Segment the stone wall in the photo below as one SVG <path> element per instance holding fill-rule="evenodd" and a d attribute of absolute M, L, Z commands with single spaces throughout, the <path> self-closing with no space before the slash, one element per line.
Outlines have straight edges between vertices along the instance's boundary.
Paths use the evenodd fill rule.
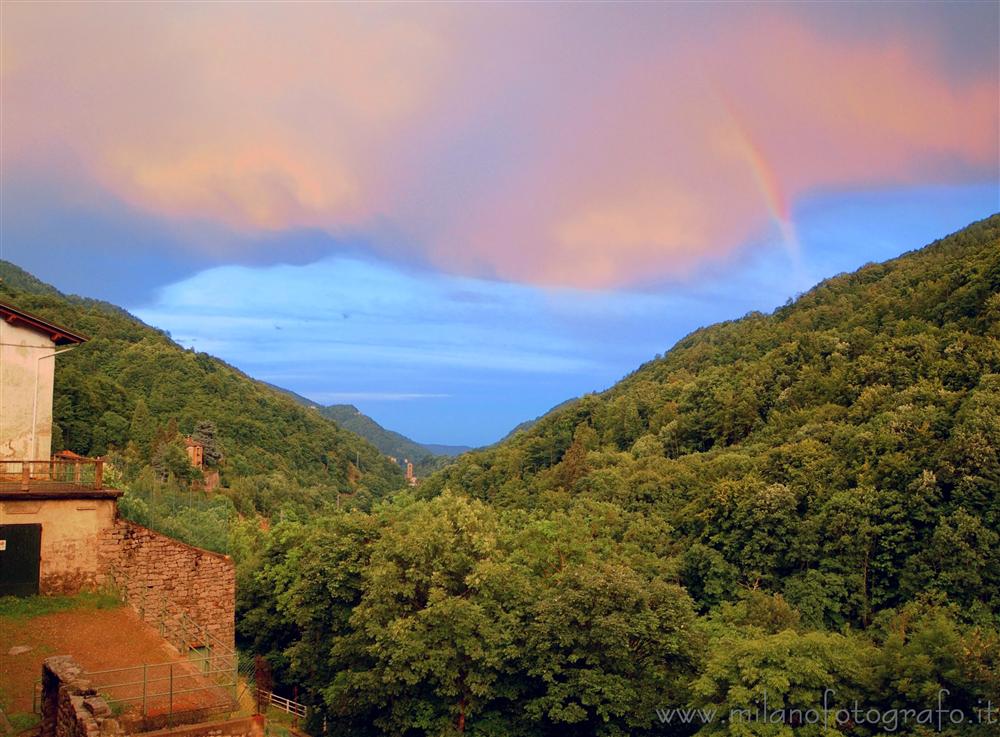
<path fill-rule="evenodd" d="M 234 649 L 235 603 L 235 567 L 232 558 L 188 545 L 120 517 L 113 526 L 102 533 L 99 554 L 106 580 L 117 588 L 129 604 L 145 619 L 155 625 L 166 620 L 174 625 L 182 612 L 229 648 Z"/>
<path fill-rule="evenodd" d="M 100 737 L 120 734 L 121 730 L 118 724 L 112 717 L 112 712 L 106 701 L 83 678 L 83 669 L 69 655 L 46 658 L 42 672 L 42 714 L 41 737 Z"/>

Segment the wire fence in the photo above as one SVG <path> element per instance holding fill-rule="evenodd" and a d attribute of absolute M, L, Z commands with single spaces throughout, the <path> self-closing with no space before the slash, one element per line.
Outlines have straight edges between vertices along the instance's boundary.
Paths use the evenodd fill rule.
<path fill-rule="evenodd" d="M 105 699 L 127 731 L 144 731 L 204 720 L 223 713 L 230 713 L 236 710 L 235 692 L 236 684 L 234 668 L 218 668 L 218 657 L 202 656 L 180 661 L 148 664 L 100 671 L 88 671 L 83 675 Z"/>
<path fill-rule="evenodd" d="M 151 663 L 97 671 L 86 671 L 83 675 L 105 699 L 126 733 L 143 732 L 203 721 L 238 712 L 266 713 L 269 707 L 292 715 L 295 726 L 308 715 L 307 706 L 270 692 L 270 679 L 262 674 L 263 659 L 240 653 L 232 643 L 222 640 L 169 600 L 165 595 L 142 586 L 130 586 L 127 572 L 113 566 L 109 572 L 110 584 L 143 620 L 155 628 L 161 637 L 175 647 L 182 658 L 172 661 Z"/>
<path fill-rule="evenodd" d="M 232 644 L 220 639 L 161 594 L 152 593 L 143 587 L 129 587 L 122 571 L 112 570 L 112 582 L 134 610 L 184 657 L 180 660 L 152 663 L 100 671 L 87 671 L 85 676 L 102 695 L 127 731 L 138 732 L 201 721 L 223 714 L 232 714 L 240 709 L 241 674 L 245 690 L 247 678 L 253 674 L 252 663 L 243 662 Z M 137 593 L 127 596 L 129 590 Z"/>
<path fill-rule="evenodd" d="M 122 515 L 140 524 L 193 545 L 224 553 L 229 553 L 231 531 L 238 517 L 234 504 L 227 496 L 215 493 L 208 494 L 187 489 L 180 489 L 167 484 L 145 479 L 139 479 L 129 484 L 125 494 L 119 501 L 119 508 Z"/>

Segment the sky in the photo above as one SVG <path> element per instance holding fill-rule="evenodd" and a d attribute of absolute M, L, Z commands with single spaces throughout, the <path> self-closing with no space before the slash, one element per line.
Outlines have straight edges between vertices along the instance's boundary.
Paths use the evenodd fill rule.
<path fill-rule="evenodd" d="M 321 403 L 353 403 L 382 424 L 423 442 L 481 445 L 571 396 L 603 389 L 699 326 L 778 306 L 828 276 L 899 255 L 1000 210 L 1000 4 L 994 2 L 680 3 L 37 3 L 3 2 L 0 13 L 0 255 L 65 291 L 111 300 L 190 346 Z"/>

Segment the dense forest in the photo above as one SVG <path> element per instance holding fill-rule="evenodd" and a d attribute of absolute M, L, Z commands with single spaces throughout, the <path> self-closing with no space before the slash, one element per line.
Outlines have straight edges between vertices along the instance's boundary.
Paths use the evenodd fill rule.
<path fill-rule="evenodd" d="M 1000 215 L 914 252 L 831 279 L 770 315 L 756 314 L 699 330 L 604 393 L 571 401 L 496 447 L 464 455 L 419 487 L 371 508 L 275 525 L 241 570 L 239 631 L 244 645 L 267 655 L 279 684 L 294 685 L 314 707 L 313 728 L 354 735 L 550 735 L 705 734 L 758 735 L 997 734 L 1000 685 Z"/>
<path fill-rule="evenodd" d="M 183 436 L 194 434 L 206 447 L 206 466 L 217 471 L 240 512 L 272 514 L 285 504 L 304 513 L 337 504 L 338 497 L 365 505 L 403 485 L 401 472 L 370 443 L 212 356 L 179 347 L 166 333 L 148 326 L 122 309 L 101 301 L 65 295 L 8 262 L 0 261 L 0 299 L 90 337 L 88 342 L 58 358 L 54 396 L 53 450 L 66 449 L 89 456 L 109 455 L 120 481 L 139 490 L 162 490 L 167 496 L 185 491 L 195 474 L 184 451 Z M 226 542 L 195 535 L 190 541 L 218 549 Z"/>

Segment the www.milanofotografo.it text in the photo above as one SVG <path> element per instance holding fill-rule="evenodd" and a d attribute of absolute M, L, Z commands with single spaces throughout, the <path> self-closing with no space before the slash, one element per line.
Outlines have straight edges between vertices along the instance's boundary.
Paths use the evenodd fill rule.
<path fill-rule="evenodd" d="M 751 707 L 722 712 L 713 708 L 656 708 L 656 717 L 662 724 L 707 724 L 719 722 L 734 722 L 797 725 L 821 725 L 831 727 L 850 725 L 878 727 L 887 732 L 893 732 L 907 725 L 921 725 L 941 732 L 947 727 L 970 724 L 1000 724 L 1000 707 L 989 701 L 981 702 L 969 711 L 949 707 L 946 701 L 951 692 L 946 689 L 939 690 L 936 703 L 921 707 L 889 709 L 865 706 L 854 700 L 848 707 L 837 703 L 835 689 L 829 688 L 823 692 L 822 702 L 813 708 L 769 707 L 767 691 L 763 693 L 762 700 Z"/>

